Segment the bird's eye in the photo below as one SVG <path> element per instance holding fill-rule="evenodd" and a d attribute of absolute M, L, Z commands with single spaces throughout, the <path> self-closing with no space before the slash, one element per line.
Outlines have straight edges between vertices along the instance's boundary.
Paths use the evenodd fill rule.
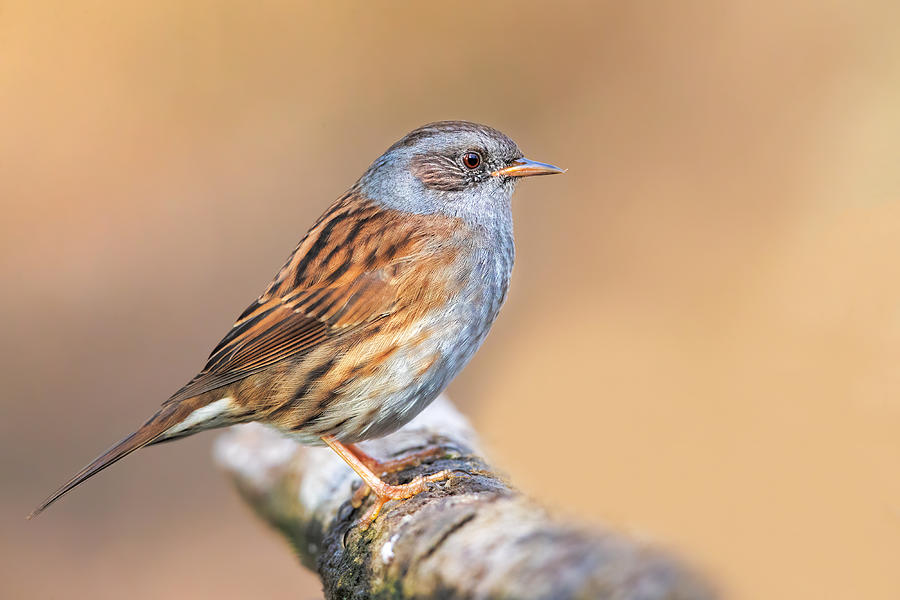
<path fill-rule="evenodd" d="M 480 155 L 476 152 L 468 152 L 463 155 L 463 163 L 468 169 L 473 170 L 477 168 L 481 165 L 482 159 Z"/>

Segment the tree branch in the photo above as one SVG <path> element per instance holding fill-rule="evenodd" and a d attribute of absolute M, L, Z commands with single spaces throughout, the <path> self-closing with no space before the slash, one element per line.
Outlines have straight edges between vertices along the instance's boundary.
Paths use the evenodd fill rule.
<path fill-rule="evenodd" d="M 365 444 L 366 451 L 383 460 L 436 444 L 447 452 L 444 457 L 397 474 L 392 484 L 444 469 L 452 470 L 453 477 L 408 500 L 386 504 L 380 517 L 365 531 L 354 524 L 372 499 L 355 509 L 349 501 L 360 479 L 328 448 L 304 447 L 257 423 L 233 427 L 217 439 L 215 456 L 231 477 L 244 498 L 264 520 L 279 529 L 292 544 L 304 565 L 320 573 L 326 598 L 517 598 L 598 598 L 614 600 L 706 599 L 715 597 L 706 583 L 666 554 L 610 531 L 588 531 L 585 527 L 556 521 L 539 506 L 507 485 L 483 460 L 472 428 L 447 399 L 439 398 L 410 424 L 394 434 Z"/>

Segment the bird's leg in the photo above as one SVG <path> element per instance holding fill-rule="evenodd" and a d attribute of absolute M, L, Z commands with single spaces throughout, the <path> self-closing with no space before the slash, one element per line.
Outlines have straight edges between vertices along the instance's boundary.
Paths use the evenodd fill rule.
<path fill-rule="evenodd" d="M 366 526 L 376 518 L 384 504 L 393 499 L 406 499 L 412 497 L 426 489 L 426 483 L 440 481 L 450 477 L 450 471 L 445 470 L 426 476 L 418 476 L 408 483 L 400 485 L 390 485 L 383 481 L 375 472 L 381 466 L 388 463 L 380 463 L 375 459 L 352 445 L 344 445 L 333 436 L 323 436 L 322 440 L 344 460 L 363 480 L 365 484 L 377 497 L 376 503 L 360 518 L 361 525 Z M 354 494 L 354 506 L 358 506 L 357 499 L 360 503 L 365 494 L 359 498 Z M 365 458 L 358 457 L 354 450 L 361 453 Z M 421 463 L 421 457 L 417 458 Z"/>
<path fill-rule="evenodd" d="M 385 461 L 381 461 L 370 455 L 356 444 L 345 444 L 344 446 L 371 470 L 380 476 L 417 466 L 428 460 L 443 457 L 447 451 L 440 446 L 436 445 L 429 446 L 421 450 L 398 458 Z"/>
<path fill-rule="evenodd" d="M 386 461 L 381 461 L 370 455 L 355 444 L 343 444 L 349 451 L 374 473 L 380 477 L 412 467 L 418 466 L 427 460 L 441 457 L 446 454 L 446 450 L 438 445 L 429 446 L 419 451 L 394 459 Z M 364 483 L 354 493 L 350 503 L 355 507 L 360 507 L 370 491 L 370 487 Z"/>

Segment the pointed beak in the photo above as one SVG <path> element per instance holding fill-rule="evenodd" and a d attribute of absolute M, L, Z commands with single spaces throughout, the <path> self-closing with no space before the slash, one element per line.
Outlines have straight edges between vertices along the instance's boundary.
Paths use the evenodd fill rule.
<path fill-rule="evenodd" d="M 491 175 L 495 177 L 501 176 L 512 177 L 521 177 L 556 174 L 566 172 L 566 170 L 553 165 L 530 160 L 525 158 L 519 158 L 510 165 L 492 172 Z"/>

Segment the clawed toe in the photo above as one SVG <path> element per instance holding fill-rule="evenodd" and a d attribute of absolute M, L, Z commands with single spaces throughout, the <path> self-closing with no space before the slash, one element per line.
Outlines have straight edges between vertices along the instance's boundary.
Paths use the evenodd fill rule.
<path fill-rule="evenodd" d="M 400 485 L 391 485 L 384 482 L 379 475 L 400 470 L 421 464 L 426 458 L 433 458 L 446 455 L 446 451 L 438 446 L 431 446 L 419 452 L 386 462 L 380 462 L 353 445 L 345 445 L 332 436 L 322 436 L 323 442 L 331 448 L 366 482 L 354 491 L 350 504 L 355 508 L 359 508 L 371 491 L 376 495 L 376 500 L 357 523 L 362 529 L 366 529 L 377 517 L 382 507 L 390 500 L 399 500 L 411 498 L 425 490 L 428 483 L 444 480 L 451 477 L 451 471 L 445 470 L 425 476 L 418 476 L 408 483 Z"/>
<path fill-rule="evenodd" d="M 426 476 L 419 475 L 407 484 L 399 485 L 391 485 L 385 484 L 379 489 L 374 490 L 377 497 L 375 502 L 358 521 L 358 525 L 364 530 L 376 519 L 382 508 L 388 501 L 408 499 L 424 491 L 427 487 L 427 483 L 442 481 L 451 477 L 451 471 L 443 470 Z M 364 499 L 368 492 L 360 497 Z M 359 489 L 353 498 L 356 499 Z"/>

